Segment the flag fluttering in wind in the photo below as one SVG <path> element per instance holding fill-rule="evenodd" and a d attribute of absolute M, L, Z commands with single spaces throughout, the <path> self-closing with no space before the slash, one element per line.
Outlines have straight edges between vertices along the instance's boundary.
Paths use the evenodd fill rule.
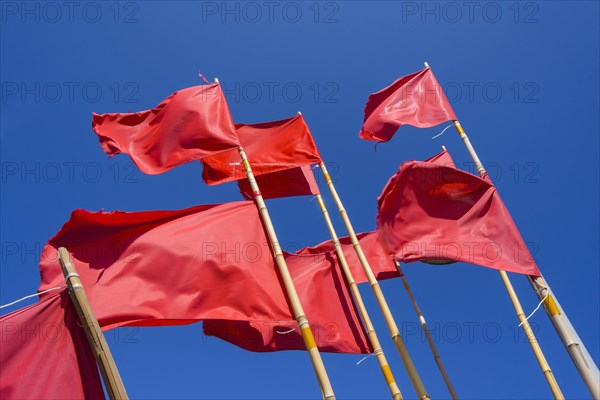
<path fill-rule="evenodd" d="M 275 321 L 286 326 L 296 326 L 277 272 L 270 247 L 253 202 L 243 201 L 214 205 L 203 205 L 176 211 L 163 211 L 94 213 L 81 210 L 74 211 L 71 218 L 44 248 L 40 265 L 42 281 L 40 291 L 63 284 L 64 279 L 58 264 L 56 248 L 62 246 L 68 249 L 85 288 L 88 299 L 103 330 L 119 326 L 150 326 L 186 324 L 208 319 L 243 321 L 254 321 L 265 324 Z M 357 319 L 346 321 L 346 315 L 336 312 L 341 309 L 355 311 L 345 298 L 339 296 L 334 287 L 318 292 L 302 288 L 301 284 L 328 286 L 332 281 L 316 270 L 307 269 L 302 273 L 313 274 L 310 278 L 294 282 L 304 304 L 320 304 L 306 310 L 313 327 L 325 330 L 330 323 L 336 323 L 339 329 L 340 352 L 351 348 L 356 352 L 364 351 L 366 339 L 360 325 L 354 326 Z M 335 314 L 329 315 L 330 303 L 337 304 Z M 335 349 L 335 343 L 327 343 L 331 349 Z"/>
<path fill-rule="evenodd" d="M 298 115 L 291 118 L 270 122 L 254 124 L 236 124 L 237 134 L 252 166 L 253 174 L 257 176 L 295 168 L 301 166 L 320 162 L 321 158 L 315 143 L 302 115 Z M 237 150 L 231 150 L 201 160 L 204 167 L 203 178 L 207 184 L 214 185 L 246 178 L 246 174 Z"/>
<path fill-rule="evenodd" d="M 92 127 L 98 136 L 103 150 L 110 156 L 121 153 L 128 154 L 141 171 L 148 174 L 159 174 L 179 165 L 206 157 L 229 149 L 238 147 L 239 143 L 231 115 L 220 85 L 212 84 L 192 87 L 180 90 L 172 94 L 152 109 L 135 113 L 127 113 L 93 114 Z"/>
<path fill-rule="evenodd" d="M 257 176 L 256 179 L 258 185 L 261 190 L 261 194 L 265 199 L 308 195 L 316 195 L 320 193 L 319 188 L 309 164 L 303 166 Z M 250 200 L 254 198 L 248 179 L 242 179 L 237 181 L 240 192 L 245 199 Z"/>
<path fill-rule="evenodd" d="M 397 173 L 389 180 L 378 200 L 377 228 L 382 242 L 393 253 L 398 261 L 405 262 L 424 260 L 445 260 L 460 261 L 517 273 L 539 276 L 540 272 L 496 189 L 490 182 L 463 171 L 438 163 L 435 156 L 436 162 L 420 162 L 414 161 L 403 163 Z"/>
<path fill-rule="evenodd" d="M 325 352 L 348 353 L 368 353 L 372 352 L 364 334 L 345 281 L 333 255 L 329 254 L 323 257 L 316 257 L 310 254 L 300 255 L 284 253 L 286 261 L 313 330 L 319 350 Z M 259 352 L 290 350 L 305 350 L 305 345 L 295 322 L 284 323 L 276 321 L 241 321 L 207 320 L 202 324 L 205 335 L 218 337 L 247 350 Z M 319 315 L 330 316 L 331 320 L 321 320 L 317 326 L 313 314 L 318 310 Z"/>
<path fill-rule="evenodd" d="M 409 125 L 420 128 L 425 128 L 434 126 L 450 120 L 456 120 L 455 114 L 430 68 L 426 68 L 415 73 L 400 78 L 389 86 L 369 96 L 364 111 L 364 121 L 359 135 L 362 139 L 383 142 L 389 141 L 400 126 Z"/>
<path fill-rule="evenodd" d="M 390 252 L 380 241 L 378 231 L 373 232 L 366 232 L 357 234 L 358 241 L 373 271 L 377 280 L 394 278 L 400 276 L 394 263 L 394 259 Z M 343 251 L 350 269 L 354 278 L 357 283 L 362 283 L 369 282 L 359 260 L 349 237 L 344 237 L 339 239 Z M 323 258 L 335 257 L 335 249 L 333 241 L 329 240 L 312 247 L 303 248 L 297 251 L 296 254 L 303 255 L 311 254 L 317 260 Z"/>
<path fill-rule="evenodd" d="M 0 332 L 1 336 L 0 351 L 0 398 L 7 400 L 44 399 L 105 399 L 94 356 L 83 329 L 79 322 L 78 317 L 66 291 L 58 293 L 50 294 L 46 299 L 0 317 Z M 55 266 L 58 271 L 61 267 Z"/>

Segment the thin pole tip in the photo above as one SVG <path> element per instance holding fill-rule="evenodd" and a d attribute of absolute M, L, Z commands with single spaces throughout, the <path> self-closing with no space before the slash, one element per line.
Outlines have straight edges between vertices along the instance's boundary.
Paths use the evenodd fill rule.
<path fill-rule="evenodd" d="M 447 150 L 445 146 L 443 145 L 441 146 L 443 151 L 446 151 Z"/>
<path fill-rule="evenodd" d="M 427 61 L 425 61 L 424 64 L 425 68 L 430 68 L 430 67 Z"/>
<path fill-rule="evenodd" d="M 219 81 L 219 80 L 216 76 L 214 79 L 214 83 L 217 83 L 218 85 Z"/>
<path fill-rule="evenodd" d="M 302 115 L 302 113 L 303 112 L 299 111 L 298 110 L 297 115 Z"/>

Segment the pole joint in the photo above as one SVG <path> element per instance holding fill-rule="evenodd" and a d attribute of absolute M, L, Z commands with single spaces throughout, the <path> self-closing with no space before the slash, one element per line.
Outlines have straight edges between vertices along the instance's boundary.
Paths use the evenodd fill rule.
<path fill-rule="evenodd" d="M 305 315 L 299 315 L 296 319 L 297 323 L 299 328 L 301 328 L 305 325 L 308 324 L 308 321 Z"/>

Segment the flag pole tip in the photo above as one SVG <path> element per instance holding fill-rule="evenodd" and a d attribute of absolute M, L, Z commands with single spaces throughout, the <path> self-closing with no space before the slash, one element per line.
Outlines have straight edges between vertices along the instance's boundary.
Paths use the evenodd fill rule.
<path fill-rule="evenodd" d="M 297 115 L 302 115 L 302 113 L 303 112 L 299 111 L 298 110 Z"/>
<path fill-rule="evenodd" d="M 219 83 L 219 80 L 216 76 L 214 79 L 214 83 Z"/>
<path fill-rule="evenodd" d="M 447 151 L 445 146 L 443 145 L 441 146 L 443 151 Z"/>
<path fill-rule="evenodd" d="M 425 68 L 430 68 L 430 67 L 427 61 L 425 61 L 424 64 Z"/>

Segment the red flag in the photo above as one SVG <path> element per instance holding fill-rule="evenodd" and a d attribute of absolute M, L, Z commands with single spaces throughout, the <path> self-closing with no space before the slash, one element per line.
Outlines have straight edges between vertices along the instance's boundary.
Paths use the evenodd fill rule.
<path fill-rule="evenodd" d="M 195 320 L 209 318 L 249 319 L 265 315 L 276 317 L 290 316 L 289 308 L 281 290 L 277 274 L 271 263 L 272 258 L 255 205 L 251 202 L 234 202 L 218 205 L 203 205 L 176 211 L 163 211 L 94 213 L 81 210 L 74 211 L 70 219 L 48 243 L 43 252 L 40 268 L 42 281 L 40 291 L 59 285 L 63 279 L 56 256 L 57 248 L 63 246 L 70 252 L 91 304 L 101 325 L 106 329 L 116 326 L 131 325 L 170 325 L 175 320 Z"/>
<path fill-rule="evenodd" d="M 363 139 L 384 142 L 389 141 L 399 127 L 406 124 L 421 128 L 431 127 L 446 121 L 458 119 L 429 67 L 415 73 L 400 78 L 389 86 L 369 96 L 364 112 L 364 121 L 359 136 Z"/>
<path fill-rule="evenodd" d="M 307 125 L 301 114 L 288 119 L 256 124 L 236 124 L 237 133 L 241 144 L 247 155 L 255 176 L 276 172 L 314 163 L 320 162 L 321 158 Z M 207 184 L 212 185 L 243 179 L 246 175 L 237 150 L 231 150 L 201 160 L 204 167 L 203 178 Z"/>
<path fill-rule="evenodd" d="M 443 151 L 427 159 L 422 162 L 430 164 L 433 168 L 437 165 L 445 166 L 450 167 L 454 169 L 455 165 L 449 153 L 444 149 Z M 379 208 L 384 200 L 384 195 L 393 189 L 397 185 L 401 175 L 397 173 L 391 177 L 383 188 L 382 193 L 377 199 Z M 441 174 L 444 173 L 441 171 L 437 171 Z M 429 174 L 433 174 L 430 171 Z"/>
<path fill-rule="evenodd" d="M 7 400 L 40 399 L 105 399 L 95 360 L 84 331 L 78 321 L 78 317 L 66 291 L 51 295 L 44 300 L 0 317 L 0 398 Z"/>
<path fill-rule="evenodd" d="M 311 255 L 294 255 L 286 253 L 285 258 L 304 309 L 313 331 L 318 348 L 324 352 L 349 353 L 372 353 L 354 306 L 344 278 L 331 255 L 318 258 Z M 218 337 L 247 350 L 261 352 L 288 350 L 305 350 L 305 346 L 295 321 L 242 321 L 208 320 L 203 322 L 203 330 L 206 335 Z M 322 320 L 324 315 L 328 316 L 328 320 Z M 318 325 L 313 323 L 319 321 Z"/>
<path fill-rule="evenodd" d="M 64 279 L 58 267 L 57 248 L 64 245 L 69 251 L 100 325 L 105 330 L 118 326 L 141 326 L 186 324 L 206 319 L 219 319 L 249 321 L 283 321 L 287 323 L 294 320 L 280 282 L 269 245 L 254 203 L 246 201 L 215 205 L 203 205 L 177 211 L 165 211 L 93 213 L 77 210 L 57 235 L 50 240 L 44 249 L 40 266 L 42 281 L 40 291 L 63 284 Z M 326 314 L 327 307 L 311 309 L 312 325 L 325 325 L 341 317 Z M 318 301 L 329 302 L 340 301 L 324 293 L 311 292 L 317 300 L 300 298 L 302 302 Z M 346 341 L 353 340 L 352 333 L 341 332 Z"/>
<path fill-rule="evenodd" d="M 261 195 L 265 198 L 275 198 L 309 195 L 316 195 L 320 193 L 318 186 L 313 173 L 309 165 L 299 167 L 257 176 L 256 181 L 261 191 Z M 237 180 L 240 192 L 245 199 L 253 200 L 254 198 L 248 179 Z"/>
<path fill-rule="evenodd" d="M 379 237 L 379 233 L 376 231 L 357 234 L 357 238 L 373 272 L 378 280 L 388 279 L 398 277 L 399 275 L 390 251 L 385 248 Z M 350 269 L 354 278 L 357 283 L 364 283 L 369 281 L 366 276 L 349 237 L 344 237 L 339 239 L 344 254 Z M 316 260 L 327 257 L 335 257 L 335 248 L 332 241 L 329 240 L 312 247 L 308 247 L 298 250 L 296 254 L 303 255 L 311 254 Z"/>
<path fill-rule="evenodd" d="M 488 181 L 454 168 L 432 163 L 411 161 L 401 165 L 399 171 L 391 178 L 378 199 L 379 209 L 377 224 L 383 242 L 395 255 L 399 261 L 408 262 L 423 260 L 447 260 L 460 261 L 513 272 L 539 276 L 540 272 L 519 233 L 511 217 L 493 185 Z"/>
<path fill-rule="evenodd" d="M 237 135 L 226 101 L 219 84 L 213 84 L 186 88 L 172 94 L 153 109 L 134 113 L 93 114 L 92 127 L 99 137 L 103 150 L 111 156 L 121 153 L 128 154 L 141 171 L 148 174 L 159 174 L 179 165 L 239 146 Z"/>
<path fill-rule="evenodd" d="M 359 233 L 357 237 L 363 251 L 377 279 L 380 280 L 398 277 L 399 274 L 390 251 L 385 246 L 382 242 L 378 231 L 373 232 Z M 357 283 L 363 283 L 368 281 L 349 237 L 342 237 L 340 241 L 345 256 L 352 273 Z M 312 247 L 303 248 L 297 251 L 297 254 L 312 254 L 316 256 L 322 256 L 335 253 L 335 248 L 332 241 L 329 240 Z M 445 150 L 428 159 L 425 162 L 438 165 L 442 165 L 454 167 L 454 163 L 449 153 Z M 392 178 L 387 185 L 392 185 L 395 181 Z"/>

